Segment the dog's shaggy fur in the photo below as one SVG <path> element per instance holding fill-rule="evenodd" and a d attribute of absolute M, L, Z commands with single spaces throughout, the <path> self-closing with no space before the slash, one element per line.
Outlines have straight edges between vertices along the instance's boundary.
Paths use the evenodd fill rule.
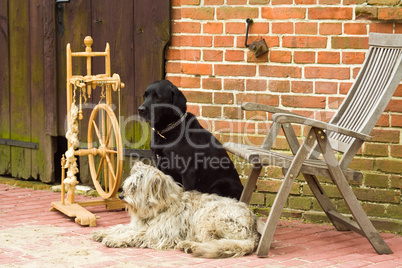
<path fill-rule="evenodd" d="M 196 191 L 184 191 L 170 176 L 166 175 L 154 167 L 138 162 L 133 166 L 130 177 L 124 182 L 122 194 L 118 197 L 125 202 L 131 215 L 131 222 L 126 225 L 117 225 L 108 229 L 93 232 L 92 236 L 95 241 L 101 242 L 109 247 L 137 247 L 159 249 L 170 249 L 177 248 L 198 257 L 211 258 L 236 257 L 252 253 L 258 244 L 259 236 L 256 227 L 256 217 L 245 204 L 233 199 L 219 196 L 215 194 L 203 194 Z"/>

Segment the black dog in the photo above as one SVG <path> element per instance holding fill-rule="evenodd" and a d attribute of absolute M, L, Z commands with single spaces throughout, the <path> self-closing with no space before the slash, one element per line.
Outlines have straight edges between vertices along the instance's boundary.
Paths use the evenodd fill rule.
<path fill-rule="evenodd" d="M 141 117 L 150 123 L 153 130 L 151 141 L 151 148 L 157 163 L 157 167 L 166 174 L 170 175 L 178 182 L 182 184 L 185 190 L 196 190 L 205 193 L 213 193 L 223 196 L 239 199 L 243 188 L 236 170 L 226 151 L 215 137 L 201 126 L 196 118 L 193 114 L 186 112 L 187 108 L 186 104 L 187 100 L 180 90 L 169 81 L 165 80 L 161 80 L 153 83 L 148 86 L 143 96 L 144 101 L 138 110 Z"/>

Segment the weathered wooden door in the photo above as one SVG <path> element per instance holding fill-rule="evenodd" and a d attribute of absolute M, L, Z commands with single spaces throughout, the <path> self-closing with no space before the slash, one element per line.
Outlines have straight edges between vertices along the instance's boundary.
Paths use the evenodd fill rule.
<path fill-rule="evenodd" d="M 0 53 L 7 56 L 0 66 L 0 104 L 0 141 L 23 141 L 12 145 L 0 145 L 0 174 L 9 174 L 22 178 L 33 178 L 48 182 L 54 181 L 59 175 L 58 171 L 60 160 L 56 152 L 64 149 L 59 144 L 66 132 L 66 45 L 70 42 L 72 51 L 84 51 L 83 39 L 88 35 L 93 38 L 93 51 L 104 51 L 107 41 L 110 45 L 111 53 L 111 73 L 118 73 L 125 84 L 120 96 L 116 93 L 113 97 L 113 104 L 120 104 L 120 109 L 115 109 L 116 115 L 120 117 L 123 145 L 127 149 L 144 149 L 148 144 L 139 143 L 142 133 L 136 122 L 137 109 L 141 101 L 142 94 L 148 84 L 164 77 L 164 67 L 163 54 L 170 35 L 170 0 L 121 0 L 117 1 L 103 0 L 72 0 L 68 1 L 42 0 L 0 0 Z M 100 90 L 96 89 L 84 108 L 84 119 L 80 121 L 80 136 L 85 143 L 89 115 L 93 106 L 99 102 Z M 80 160 L 80 175 L 82 183 L 90 183 L 86 160 L 83 156 Z M 85 62 L 73 61 L 73 74 L 86 74 Z M 104 73 L 104 63 L 93 59 L 92 74 Z M 127 158 L 125 171 L 129 169 L 129 156 Z"/>

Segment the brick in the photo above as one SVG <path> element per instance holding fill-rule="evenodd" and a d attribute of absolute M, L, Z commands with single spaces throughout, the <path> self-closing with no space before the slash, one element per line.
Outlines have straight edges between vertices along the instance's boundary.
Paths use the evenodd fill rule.
<path fill-rule="evenodd" d="M 199 8 L 181 8 L 181 17 L 184 18 L 188 18 L 196 20 L 213 20 L 215 15 L 215 9 L 210 7 L 203 7 Z"/>
<path fill-rule="evenodd" d="M 278 180 L 267 179 L 263 180 L 258 180 L 257 183 L 257 191 L 260 192 L 268 192 L 277 193 L 283 181 L 282 180 Z M 290 194 L 296 195 L 300 194 L 300 184 L 296 183 L 294 183 L 291 188 Z"/>
<path fill-rule="evenodd" d="M 402 189 L 402 176 L 398 175 L 391 175 L 390 184 L 391 188 L 393 188 Z"/>
<path fill-rule="evenodd" d="M 397 99 L 391 99 L 386 108 L 385 111 L 395 112 L 402 113 L 402 98 L 401 100 Z"/>
<path fill-rule="evenodd" d="M 393 157 L 397 157 L 402 158 L 402 145 L 391 145 L 391 156 Z"/>
<path fill-rule="evenodd" d="M 357 170 L 360 171 L 366 170 L 373 171 L 374 169 L 374 161 L 375 160 L 356 157 L 352 160 L 352 161 L 349 167 L 351 169 Z"/>
<path fill-rule="evenodd" d="M 331 47 L 334 49 L 368 49 L 368 38 L 366 37 L 341 37 L 335 36 L 331 38 Z"/>
<path fill-rule="evenodd" d="M 225 92 L 224 93 L 220 92 L 215 92 L 214 95 L 214 99 L 213 103 L 216 104 L 233 104 L 234 102 L 234 97 L 233 93 L 229 93 Z"/>
<path fill-rule="evenodd" d="M 383 217 L 385 213 L 385 206 L 382 204 L 364 203 L 363 202 L 362 206 L 364 210 L 368 216 L 376 216 Z"/>
<path fill-rule="evenodd" d="M 224 89 L 227 90 L 231 90 L 244 91 L 245 89 L 245 83 L 244 79 L 237 79 L 227 78 L 229 79 L 224 79 Z"/>
<path fill-rule="evenodd" d="M 181 73 L 181 63 L 175 62 L 167 62 L 166 65 L 166 72 L 169 73 Z"/>
<path fill-rule="evenodd" d="M 391 190 L 375 189 L 361 188 L 353 188 L 353 191 L 358 199 L 362 201 L 382 202 L 391 203 L 400 203 L 400 193 L 399 191 Z"/>
<path fill-rule="evenodd" d="M 250 79 L 246 80 L 246 91 L 267 91 L 267 80 L 263 79 Z"/>
<path fill-rule="evenodd" d="M 271 92 L 290 92 L 290 81 L 274 80 L 269 80 L 269 85 L 268 87 Z"/>
<path fill-rule="evenodd" d="M 284 8 L 280 7 L 262 7 L 261 10 L 261 17 L 264 19 L 278 20 L 295 19 L 304 19 L 306 16 L 306 9 L 304 8 L 288 7 Z"/>
<path fill-rule="evenodd" d="M 182 71 L 182 73 L 186 74 L 205 75 L 211 75 L 212 73 L 212 66 L 211 64 L 197 63 L 182 63 L 181 67 Z"/>
<path fill-rule="evenodd" d="M 221 109 L 222 111 L 221 106 L 203 106 L 201 115 L 204 117 L 213 118 L 221 118 L 222 114 Z"/>
<path fill-rule="evenodd" d="M 200 33 L 201 29 L 201 24 L 198 22 L 173 22 L 172 25 L 172 33 Z"/>
<path fill-rule="evenodd" d="M 238 65 L 220 64 L 216 64 L 215 67 L 215 75 L 228 76 L 255 76 L 256 72 L 256 66 L 248 65 Z"/>
<path fill-rule="evenodd" d="M 316 0 L 295 0 L 295 4 L 298 5 L 314 5 L 316 4 Z"/>
<path fill-rule="evenodd" d="M 313 82 L 305 81 L 297 81 L 293 80 L 292 82 L 291 80 L 291 92 L 298 93 L 313 93 Z"/>
<path fill-rule="evenodd" d="M 377 123 L 376 122 L 376 126 L 388 127 L 390 126 L 389 124 L 390 120 L 389 116 L 390 118 L 389 114 L 382 114 L 379 119 Z"/>
<path fill-rule="evenodd" d="M 365 6 L 361 5 L 363 6 L 357 6 L 355 10 L 356 18 L 356 19 L 361 20 L 377 20 L 378 18 L 378 7 L 369 6 Z"/>
<path fill-rule="evenodd" d="M 224 4 L 224 0 L 204 0 L 204 5 L 220 5 Z"/>
<path fill-rule="evenodd" d="M 249 31 L 250 34 L 268 34 L 269 32 L 269 23 L 267 22 L 253 22 L 252 26 L 250 26 Z M 247 28 L 245 27 L 241 27 L 245 30 Z"/>
<path fill-rule="evenodd" d="M 315 52 L 305 51 L 294 51 L 294 62 L 297 63 L 315 63 Z"/>
<path fill-rule="evenodd" d="M 319 34 L 324 35 L 341 35 L 342 33 L 342 24 L 340 23 L 320 23 L 319 26 Z"/>
<path fill-rule="evenodd" d="M 240 50 L 226 50 L 225 55 L 225 60 L 228 61 L 244 61 L 244 51 Z"/>
<path fill-rule="evenodd" d="M 312 22 L 296 22 L 295 25 L 295 34 L 305 34 L 316 35 L 318 31 L 318 23 Z"/>
<path fill-rule="evenodd" d="M 282 98 L 282 105 L 286 107 L 308 108 L 325 108 L 326 102 L 326 98 L 324 97 L 309 96 L 297 95 L 283 95 Z"/>
<path fill-rule="evenodd" d="M 328 107 L 332 109 L 338 109 L 343 101 L 345 99 L 342 97 L 329 97 L 328 100 Z"/>
<path fill-rule="evenodd" d="M 198 5 L 200 4 L 200 0 L 181 0 L 181 5 Z"/>
<path fill-rule="evenodd" d="M 275 50 L 271 50 L 269 53 L 269 57 L 271 62 L 272 62 L 291 63 L 292 59 L 292 55 L 291 51 L 285 51 Z"/>
<path fill-rule="evenodd" d="M 367 173 L 369 174 L 364 174 L 364 185 L 369 187 L 373 187 L 377 188 L 378 187 L 383 188 L 387 188 L 388 186 L 388 175 L 381 174 L 377 174 Z"/>
<path fill-rule="evenodd" d="M 225 53 L 221 50 L 204 50 L 203 53 L 203 59 L 206 61 L 222 61 L 223 59 L 223 53 Z"/>
<path fill-rule="evenodd" d="M 335 52 L 319 51 L 317 54 L 317 63 L 328 64 L 339 64 L 340 62 L 340 54 L 339 52 Z"/>
<path fill-rule="evenodd" d="M 342 63 L 347 64 L 362 64 L 364 61 L 365 57 L 365 53 L 363 52 L 343 52 L 342 55 Z"/>
<path fill-rule="evenodd" d="M 316 82 L 315 83 L 315 93 L 320 94 L 336 94 L 337 92 L 337 83 L 331 82 L 322 82 L 318 81 Z"/>
<path fill-rule="evenodd" d="M 252 5 L 264 5 L 269 3 L 271 1 L 269 0 L 249 0 L 249 4 Z"/>
<path fill-rule="evenodd" d="M 350 73 L 349 68 L 345 67 L 305 67 L 305 77 L 308 78 L 321 78 L 330 79 L 345 80 L 350 78 Z"/>
<path fill-rule="evenodd" d="M 314 200 L 310 197 L 305 197 L 289 196 L 288 201 L 288 207 L 294 209 L 298 209 L 307 210 L 311 209 L 312 205 L 312 200 Z"/>
<path fill-rule="evenodd" d="M 227 0 L 227 5 L 245 5 L 247 4 L 247 0 Z"/>
<path fill-rule="evenodd" d="M 246 28 L 245 23 L 233 22 L 227 22 L 225 25 L 225 33 L 228 34 L 245 34 L 246 30 Z"/>
<path fill-rule="evenodd" d="M 293 4 L 293 0 L 271 0 L 271 4 L 274 5 L 289 5 Z"/>
<path fill-rule="evenodd" d="M 348 35 L 367 35 L 367 24 L 365 23 L 345 23 L 344 26 L 344 33 Z"/>
<path fill-rule="evenodd" d="M 208 22 L 203 24 L 203 33 L 212 34 L 219 34 L 223 33 L 223 23 L 219 22 Z"/>
<path fill-rule="evenodd" d="M 252 205 L 265 205 L 265 195 L 262 193 L 254 193 L 251 198 L 250 203 Z"/>
<path fill-rule="evenodd" d="M 184 94 L 188 102 L 201 103 L 212 103 L 212 94 L 211 92 L 207 92 L 187 90 L 183 90 L 183 94 Z"/>
<path fill-rule="evenodd" d="M 200 50 L 186 49 L 168 49 L 165 55 L 166 55 L 166 59 L 171 60 L 180 60 L 195 61 L 199 61 L 201 57 L 200 58 L 201 53 Z"/>
<path fill-rule="evenodd" d="M 279 104 L 279 96 L 275 95 L 266 94 L 249 94 L 251 93 L 244 94 L 242 93 L 237 95 L 237 99 L 238 103 L 236 104 L 240 104 L 246 102 L 254 102 L 263 103 L 267 105 L 278 106 Z"/>
<path fill-rule="evenodd" d="M 232 19 L 244 19 L 258 17 L 258 12 L 259 14 L 258 8 L 250 7 L 218 7 L 216 13 L 217 11 L 217 19 L 221 19 L 225 20 Z"/>
<path fill-rule="evenodd" d="M 402 206 L 398 205 L 389 205 L 386 210 L 387 212 L 386 214 L 391 218 L 398 219 L 402 219 Z"/>
<path fill-rule="evenodd" d="M 265 65 L 261 65 L 260 67 L 259 65 L 259 72 L 261 76 L 276 77 L 284 77 L 301 78 L 301 69 L 302 68 L 293 66 L 269 65 L 270 66 Z"/>
<path fill-rule="evenodd" d="M 234 43 L 234 37 L 232 36 L 215 36 L 214 39 L 214 43 L 213 41 L 214 47 L 233 47 Z"/>
<path fill-rule="evenodd" d="M 283 37 L 283 47 L 296 48 L 326 48 L 327 44 L 327 37 L 307 36 L 287 36 Z"/>
<path fill-rule="evenodd" d="M 390 130 L 374 128 L 371 132 L 370 134 L 372 137 L 372 141 L 375 142 L 383 142 L 394 143 L 398 144 L 399 143 L 400 135 L 400 131 L 398 130 Z"/>
<path fill-rule="evenodd" d="M 263 38 L 265 40 L 268 47 L 270 48 L 279 46 L 279 37 L 277 36 L 268 36 Z M 236 46 L 240 48 L 244 48 L 245 40 L 245 36 L 238 36 L 237 39 Z M 261 40 L 261 37 L 255 36 L 249 36 L 248 38 L 248 42 L 249 44 L 253 42 L 253 41 L 257 41 Z"/>
<path fill-rule="evenodd" d="M 341 2 L 341 0 L 319 0 L 319 4 L 322 5 L 339 5 Z"/>
<path fill-rule="evenodd" d="M 391 23 L 386 23 L 376 22 L 374 23 L 370 23 L 369 26 L 369 32 L 387 33 L 393 33 L 393 24 Z"/>
<path fill-rule="evenodd" d="M 402 17 L 402 8 L 400 7 L 379 7 L 378 12 L 378 19 L 383 20 L 400 20 Z"/>
<path fill-rule="evenodd" d="M 292 34 L 294 33 L 293 22 L 279 22 L 277 23 L 272 23 L 272 33 L 281 34 Z"/>
<path fill-rule="evenodd" d="M 327 19 L 346 20 L 351 20 L 353 17 L 353 8 L 345 7 L 318 7 L 314 8 L 309 8 L 308 13 L 308 19 Z"/>
<path fill-rule="evenodd" d="M 171 39 L 171 45 L 172 47 L 179 46 L 201 47 L 211 47 L 212 45 L 212 37 L 210 36 L 196 36 L 192 35 L 192 36 L 183 35 L 181 36 L 173 36 Z"/>
<path fill-rule="evenodd" d="M 388 173 L 402 174 L 402 160 L 396 159 L 376 159 L 376 165 L 378 170 L 381 171 Z"/>
<path fill-rule="evenodd" d="M 201 77 L 182 77 L 181 80 L 181 84 L 180 84 L 182 88 L 200 88 L 201 83 L 200 78 Z"/>
<path fill-rule="evenodd" d="M 367 2 L 367 0 L 344 0 L 343 3 L 345 5 L 356 5 L 363 4 Z"/>
<path fill-rule="evenodd" d="M 374 143 L 366 143 L 364 147 L 364 155 L 371 156 L 388 156 L 388 145 L 384 144 Z"/>
<path fill-rule="evenodd" d="M 367 4 L 370 5 L 376 5 L 391 6 L 396 5 L 398 4 L 400 0 L 367 0 Z"/>
<path fill-rule="evenodd" d="M 202 81 L 202 88 L 205 89 L 213 89 L 218 90 L 222 89 L 222 79 L 218 78 L 210 77 L 206 78 L 203 78 Z"/>

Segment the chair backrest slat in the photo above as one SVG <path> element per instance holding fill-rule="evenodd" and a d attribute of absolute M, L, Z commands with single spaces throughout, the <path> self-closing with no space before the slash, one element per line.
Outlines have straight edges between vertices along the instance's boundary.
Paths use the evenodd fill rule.
<path fill-rule="evenodd" d="M 402 34 L 385 34 L 371 33 L 369 39 L 370 47 L 362 67 L 355 81 L 345 99 L 331 121 L 333 124 L 365 134 L 369 134 L 375 125 L 385 109 L 394 92 L 401 80 L 402 76 Z M 355 154 L 358 147 L 353 145 L 356 141 L 354 138 L 333 132 L 328 134 L 333 148 L 341 152 Z M 352 152 L 348 152 L 352 148 Z"/>

